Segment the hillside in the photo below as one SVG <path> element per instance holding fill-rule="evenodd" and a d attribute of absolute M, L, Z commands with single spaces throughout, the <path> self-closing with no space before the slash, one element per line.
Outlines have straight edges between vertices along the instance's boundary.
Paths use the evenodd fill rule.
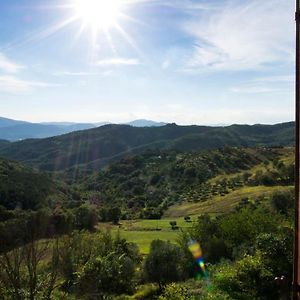
<path fill-rule="evenodd" d="M 160 127 L 145 127 L 139 128 L 126 125 L 108 125 L 88 130 L 80 131 L 56 137 L 39 140 L 34 139 L 17 142 L 2 146 L 0 145 L 0 155 L 9 158 L 17 160 L 31 165 L 42 170 L 53 171 L 61 171 L 79 166 L 84 166 L 90 170 L 96 170 L 129 154 L 138 154 L 150 149 L 159 149 L 163 150 L 172 149 L 180 151 L 195 151 L 209 149 L 214 149 L 225 146 L 238 147 L 269 146 L 288 146 L 293 144 L 294 134 L 294 123 L 290 122 L 276 125 L 256 125 L 252 126 L 244 125 L 234 125 L 226 127 L 186 126 L 178 126 L 175 124 L 170 124 Z"/>
<path fill-rule="evenodd" d="M 244 197 L 254 199 L 271 194 L 275 186 L 288 187 L 293 184 L 293 163 L 286 162 L 286 158 L 292 158 L 293 150 L 288 148 L 282 149 L 259 148 L 254 149 L 223 148 L 218 150 L 189 153 L 170 151 L 163 152 L 159 151 L 149 151 L 141 155 L 127 158 L 111 165 L 97 174 L 83 180 L 80 185 L 81 193 L 86 199 L 103 207 L 121 207 L 125 218 L 138 218 L 153 219 L 160 218 L 167 211 L 167 216 L 183 216 L 187 214 L 216 213 L 222 213 L 232 211 Z"/>
<path fill-rule="evenodd" d="M 7 127 L 0 128 L 0 137 L 5 140 L 14 141 L 22 140 L 34 137 L 35 138 L 43 138 L 56 135 L 60 135 L 66 133 L 66 131 L 62 128 L 57 126 L 49 125 L 34 124 L 30 123 L 26 123 L 24 124 L 20 124 Z"/>
<path fill-rule="evenodd" d="M 0 139 L 0 148 L 6 146 L 10 145 L 9 144 L 9 141 Z"/>
<path fill-rule="evenodd" d="M 35 210 L 44 207 L 49 207 L 53 204 L 51 199 L 55 199 L 55 201 L 64 196 L 61 189 L 48 175 L 37 171 L 29 167 L 17 162 L 4 159 L 0 159 L 0 205 L 7 209 L 12 210 L 17 208 L 27 210 Z"/>
<path fill-rule="evenodd" d="M 0 128 L 12 126 L 23 124 L 27 124 L 27 122 L 23 121 L 16 120 L 0 117 Z"/>

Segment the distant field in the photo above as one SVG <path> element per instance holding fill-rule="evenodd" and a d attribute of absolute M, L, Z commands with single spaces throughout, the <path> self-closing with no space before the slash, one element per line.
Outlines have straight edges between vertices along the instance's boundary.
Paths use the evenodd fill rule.
<path fill-rule="evenodd" d="M 192 222 L 188 223 L 182 218 L 170 218 L 172 219 L 152 220 L 123 221 L 122 221 L 120 226 L 114 226 L 110 224 L 100 224 L 98 228 L 109 228 L 113 233 L 117 233 L 119 231 L 122 237 L 127 239 L 130 242 L 136 243 L 139 247 L 142 254 L 148 254 L 151 242 L 156 239 L 159 239 L 176 243 L 180 229 L 189 228 L 192 224 Z M 179 230 L 172 230 L 169 221 L 176 221 L 178 227 L 179 225 Z"/>
<path fill-rule="evenodd" d="M 175 232 L 161 231 L 162 232 L 146 231 L 130 231 L 120 230 L 120 232 L 121 236 L 127 240 L 127 241 L 136 243 L 138 246 L 140 250 L 141 254 L 148 254 L 149 252 L 151 242 L 156 239 L 159 239 L 172 242 L 172 243 L 176 243 L 177 238 L 179 233 Z M 117 230 L 113 230 L 112 232 L 117 232 Z"/>
<path fill-rule="evenodd" d="M 216 215 L 233 211 L 242 198 L 248 197 L 250 200 L 262 196 L 267 197 L 277 191 L 281 191 L 293 189 L 293 186 L 277 186 L 273 187 L 259 186 L 254 187 L 243 187 L 224 196 L 216 196 L 212 199 L 204 202 L 196 203 L 184 203 L 180 205 L 175 205 L 169 208 L 165 214 L 165 218 L 158 220 L 145 220 L 121 221 L 120 227 L 108 223 L 100 224 L 98 229 L 110 229 L 114 233 L 120 232 L 121 236 L 131 242 L 135 243 L 139 246 L 141 254 L 148 254 L 151 242 L 156 239 L 159 239 L 176 243 L 180 230 L 190 227 L 199 215 L 206 213 L 212 215 Z M 176 221 L 179 228 L 179 230 L 171 230 L 170 221 Z M 184 220 L 184 216 L 191 216 L 191 222 L 187 222 Z"/>
<path fill-rule="evenodd" d="M 220 214 L 229 212 L 233 211 L 238 204 L 240 200 L 246 197 L 250 199 L 254 199 L 260 196 L 264 196 L 267 197 L 273 193 L 277 191 L 282 191 L 286 190 L 293 189 L 293 186 L 276 186 L 272 187 L 262 186 L 256 186 L 254 187 L 244 187 L 234 191 L 222 197 L 221 195 L 216 196 L 209 200 L 204 202 L 194 203 L 189 203 L 189 202 L 173 206 L 168 209 L 165 214 L 165 217 L 170 218 L 181 217 L 191 215 L 199 215 L 204 213 L 213 214 Z"/>

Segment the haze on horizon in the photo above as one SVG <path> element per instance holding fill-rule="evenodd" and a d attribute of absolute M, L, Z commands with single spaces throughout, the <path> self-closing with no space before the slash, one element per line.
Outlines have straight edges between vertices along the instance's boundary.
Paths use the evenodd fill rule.
<path fill-rule="evenodd" d="M 115 123 L 127 122 L 136 119 L 145 119 L 182 124 L 190 124 L 277 123 L 294 120 L 294 24 L 292 16 L 294 11 L 294 1 L 278 0 L 205 0 L 115 0 L 115 5 L 102 4 L 94 10 L 95 0 L 87 0 L 88 6 L 79 0 L 28 0 L 22 6 L 18 0 L 3 1 L 0 5 L 0 116 L 34 122 L 54 121 L 91 122 L 109 121 Z"/>

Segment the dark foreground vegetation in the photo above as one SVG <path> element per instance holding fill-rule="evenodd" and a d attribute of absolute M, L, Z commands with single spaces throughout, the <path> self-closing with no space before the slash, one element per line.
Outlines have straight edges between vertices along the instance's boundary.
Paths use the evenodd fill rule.
<path fill-rule="evenodd" d="M 292 186 L 294 181 L 292 148 L 233 148 L 225 147 L 217 150 L 193 152 L 150 150 L 138 155 L 125 158 L 91 174 L 77 172 L 73 178 L 71 172 L 60 174 L 46 174 L 16 162 L 0 159 L 0 299 L 32 299 L 127 299 L 192 300 L 196 299 L 231 300 L 272 300 L 290 292 L 292 266 L 293 206 L 294 200 Z M 160 219 L 171 209 L 190 205 L 200 208 L 200 213 L 181 217 L 189 226 L 183 229 L 178 227 L 175 219 L 169 223 L 177 234 L 177 242 L 173 243 L 160 239 L 160 234 L 157 230 L 157 239 L 152 242 L 148 256 L 141 255 L 137 245 L 126 241 L 122 236 L 122 222 L 132 219 Z M 218 204 L 227 199 L 254 187 L 256 192 L 231 203 L 220 212 L 207 214 L 201 211 L 201 205 L 207 203 Z M 210 279 L 204 277 L 188 249 L 188 244 L 193 239 L 201 244 Z M 120 227 L 120 234 L 102 228 L 110 223 Z M 274 278 L 282 276 L 286 279 L 281 282 Z"/>
<path fill-rule="evenodd" d="M 144 258 L 140 255 L 136 245 L 127 242 L 118 235 L 114 237 L 108 232 L 97 231 L 93 233 L 78 231 L 51 239 L 36 239 L 43 234 L 39 231 L 44 227 L 38 226 L 39 230 L 31 231 L 29 237 L 23 245 L 2 253 L 0 259 L 0 288 L 2 299 L 157 299 L 220 299 L 276 299 L 291 285 L 292 265 L 292 240 L 293 235 L 291 209 L 294 197 L 290 194 L 274 194 L 270 205 L 260 206 L 248 205 L 236 212 L 215 218 L 207 215 L 200 216 L 190 229 L 178 233 L 178 245 L 159 240 L 152 242 L 149 255 Z M 199 241 L 202 246 L 210 277 L 209 282 L 201 278 L 201 270 L 197 268 L 189 251 L 187 245 L 191 239 Z M 277 286 L 274 278 L 282 276 L 287 279 L 286 287 Z M 31 229 L 36 227 L 28 224 Z"/>

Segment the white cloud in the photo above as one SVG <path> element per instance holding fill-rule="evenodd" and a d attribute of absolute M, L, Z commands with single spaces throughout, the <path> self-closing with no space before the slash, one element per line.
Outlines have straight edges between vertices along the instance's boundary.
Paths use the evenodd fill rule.
<path fill-rule="evenodd" d="M 1 70 L 8 73 L 16 73 L 20 70 L 24 68 L 25 67 L 14 62 L 9 59 L 2 53 L 0 53 L 0 70 Z"/>
<path fill-rule="evenodd" d="M 123 58 L 119 57 L 121 58 L 115 58 L 100 60 L 96 62 L 96 65 L 101 66 L 119 66 L 124 65 L 122 66 L 131 65 L 139 65 L 140 63 L 141 62 L 137 59 L 133 58 Z"/>
<path fill-rule="evenodd" d="M 259 0 L 241 1 L 234 0 L 225 2 L 222 9 L 215 10 L 211 10 L 210 13 L 200 14 L 197 21 L 187 23 L 184 28 L 195 40 L 195 44 L 191 59 L 187 62 L 187 70 L 196 71 L 205 67 L 215 70 L 253 70 L 262 68 L 273 63 L 281 63 L 292 62 L 294 59 L 294 44 L 293 17 L 294 6 L 293 1 L 279 0 L 267 0 L 263 1 Z"/>
<path fill-rule="evenodd" d="M 0 76 L 0 91 L 3 92 L 15 94 L 18 94 L 31 91 L 35 88 L 44 88 L 48 87 L 61 86 L 57 84 L 52 84 L 44 82 L 36 81 L 32 81 L 22 80 L 10 75 L 3 75 L 5 76 Z"/>

